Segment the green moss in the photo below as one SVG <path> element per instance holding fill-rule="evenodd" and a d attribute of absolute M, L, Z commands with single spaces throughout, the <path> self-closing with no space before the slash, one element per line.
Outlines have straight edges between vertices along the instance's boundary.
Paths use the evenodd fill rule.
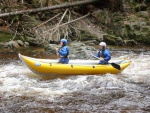
<path fill-rule="evenodd" d="M 120 28 L 120 34 L 123 38 L 128 37 L 128 30 L 126 28 L 122 28 L 121 30 Z"/>
<path fill-rule="evenodd" d="M 7 42 L 11 40 L 14 36 L 15 35 L 4 31 L 0 31 L 0 42 Z M 20 37 L 16 36 L 15 39 L 16 41 L 16 39 L 20 39 Z"/>
<path fill-rule="evenodd" d="M 96 35 L 94 35 L 88 32 L 84 31 L 81 32 L 81 38 L 82 36 L 81 41 L 85 41 L 95 39 L 97 39 Z"/>
<path fill-rule="evenodd" d="M 121 37 L 117 37 L 113 35 L 105 34 L 103 37 L 105 42 L 106 42 L 111 45 L 123 45 L 124 42 L 123 41 Z"/>

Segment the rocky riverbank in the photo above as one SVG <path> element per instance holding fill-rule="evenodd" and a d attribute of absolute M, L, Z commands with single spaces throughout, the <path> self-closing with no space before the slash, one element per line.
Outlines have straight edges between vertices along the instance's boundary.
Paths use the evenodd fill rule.
<path fill-rule="evenodd" d="M 0 59 L 1 63 L 9 63 L 10 60 L 19 60 L 18 53 L 22 53 L 21 54 L 37 58 L 48 59 L 57 59 L 57 54 L 56 56 L 55 48 L 59 46 L 58 44 L 47 44 L 45 48 L 41 47 L 29 46 L 21 46 L 18 48 L 12 48 L 14 49 L 6 48 L 1 48 L 0 53 Z M 97 45 L 92 45 L 83 43 L 83 42 L 74 41 L 69 43 L 68 45 L 70 49 L 70 53 L 69 58 L 72 59 L 87 59 L 85 60 L 93 59 L 95 59 L 90 56 L 91 51 L 92 53 L 96 53 L 98 50 L 99 46 Z M 135 53 L 139 54 L 144 52 L 144 54 L 150 55 L 150 47 L 148 46 L 139 47 L 135 46 L 135 47 L 124 46 L 120 47 L 121 46 L 115 46 L 107 45 L 107 47 L 110 51 L 112 56 L 112 59 L 114 59 L 121 56 L 122 54 L 126 54 L 127 52 L 127 57 L 129 52 L 131 53 Z"/>
<path fill-rule="evenodd" d="M 59 42 L 60 38 L 67 38 L 69 42 L 74 42 L 72 41 L 80 42 L 84 43 L 77 46 L 83 46 L 82 49 L 86 45 L 93 46 L 97 45 L 101 41 L 105 41 L 109 45 L 124 47 L 129 46 L 133 47 L 134 46 L 141 47 L 150 45 L 150 6 L 149 2 L 145 1 L 123 1 L 124 8 L 124 12 L 113 12 L 110 10 L 97 8 L 94 6 L 89 5 L 88 8 L 91 12 L 87 17 L 80 19 L 79 18 L 85 15 L 80 12 L 73 12 L 77 10 L 84 10 L 80 7 L 70 10 L 70 14 L 71 15 L 67 14 L 68 10 L 63 10 L 62 12 L 58 11 L 51 12 L 51 15 L 46 15 L 48 12 L 43 13 L 44 16 L 41 21 L 41 14 L 33 15 L 35 14 L 27 15 L 23 15 L 18 18 L 12 17 L 15 19 L 10 26 L 9 22 L 4 20 L 5 19 L 0 19 L 0 47 L 3 48 L 12 48 L 10 49 L 24 47 L 28 46 L 43 47 L 45 48 L 45 50 L 54 52 L 54 51 L 51 45 L 55 44 Z M 61 18 L 58 13 L 64 15 L 62 16 L 63 22 L 60 18 Z M 72 23 L 69 21 L 79 19 L 79 20 Z M 15 34 L 13 34 L 14 29 L 16 29 Z M 65 22 L 70 22 L 70 24 L 66 24 Z M 18 24 L 14 22 L 18 20 Z M 64 23 L 67 26 L 63 26 Z M 68 21 L 69 17 L 71 20 Z M 54 19 L 54 17 L 58 17 Z M 59 21 L 59 26 L 58 24 Z"/>

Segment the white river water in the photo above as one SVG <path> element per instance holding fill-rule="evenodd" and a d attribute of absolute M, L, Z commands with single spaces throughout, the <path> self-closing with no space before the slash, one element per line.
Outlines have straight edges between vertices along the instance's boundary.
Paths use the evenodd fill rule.
<path fill-rule="evenodd" d="M 139 53 L 120 51 L 116 51 L 114 56 L 121 58 L 126 58 L 132 61 L 132 64 L 128 67 L 120 74 L 116 75 L 110 74 L 102 75 L 104 76 L 98 75 L 73 76 L 65 77 L 54 77 L 51 79 L 44 77 L 40 77 L 31 72 L 20 60 L 11 60 L 7 63 L 1 59 L 0 72 L 0 112 L 3 113 L 64 113 L 146 113 L 150 112 L 150 51 L 141 52 Z"/>

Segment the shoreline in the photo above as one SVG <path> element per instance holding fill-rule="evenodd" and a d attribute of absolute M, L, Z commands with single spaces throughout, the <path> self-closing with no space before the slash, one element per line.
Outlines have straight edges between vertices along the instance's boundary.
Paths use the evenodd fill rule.
<path fill-rule="evenodd" d="M 28 56 L 37 58 L 52 59 L 57 59 L 56 55 L 54 54 L 49 54 L 45 49 L 41 47 L 30 46 L 28 47 L 22 47 L 18 49 L 17 49 L 1 48 L 0 51 L 0 60 L 8 60 L 6 59 L 15 60 L 19 60 L 18 53 L 20 53 Z M 112 46 L 108 45 L 108 49 L 113 52 L 114 51 L 121 51 L 125 52 L 124 51 L 128 52 L 131 51 L 137 53 L 145 52 L 149 52 L 150 51 L 150 47 L 145 46 L 141 47 L 128 47 Z"/>

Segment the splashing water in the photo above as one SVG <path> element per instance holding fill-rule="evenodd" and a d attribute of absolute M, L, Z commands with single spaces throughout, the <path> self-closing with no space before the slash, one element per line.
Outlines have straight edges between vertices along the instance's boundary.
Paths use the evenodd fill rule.
<path fill-rule="evenodd" d="M 20 60 L 12 61 L 7 64 L 0 64 L 0 97 L 1 95 L 0 102 L 1 100 L 0 107 L 0 112 L 15 112 L 13 113 L 21 112 L 28 112 L 32 113 L 39 112 L 37 113 L 50 112 L 66 113 L 75 112 L 84 112 L 88 113 L 95 112 L 113 112 L 117 113 L 124 112 L 131 112 L 144 113 L 150 111 L 150 51 L 138 54 L 131 52 L 122 53 L 121 57 L 120 52 L 117 52 L 116 56 L 119 56 L 119 58 L 127 58 L 132 61 L 132 64 L 127 68 L 119 75 L 108 74 L 101 76 L 101 75 L 69 76 L 71 77 L 55 77 L 52 79 L 46 79 L 32 73 Z"/>

